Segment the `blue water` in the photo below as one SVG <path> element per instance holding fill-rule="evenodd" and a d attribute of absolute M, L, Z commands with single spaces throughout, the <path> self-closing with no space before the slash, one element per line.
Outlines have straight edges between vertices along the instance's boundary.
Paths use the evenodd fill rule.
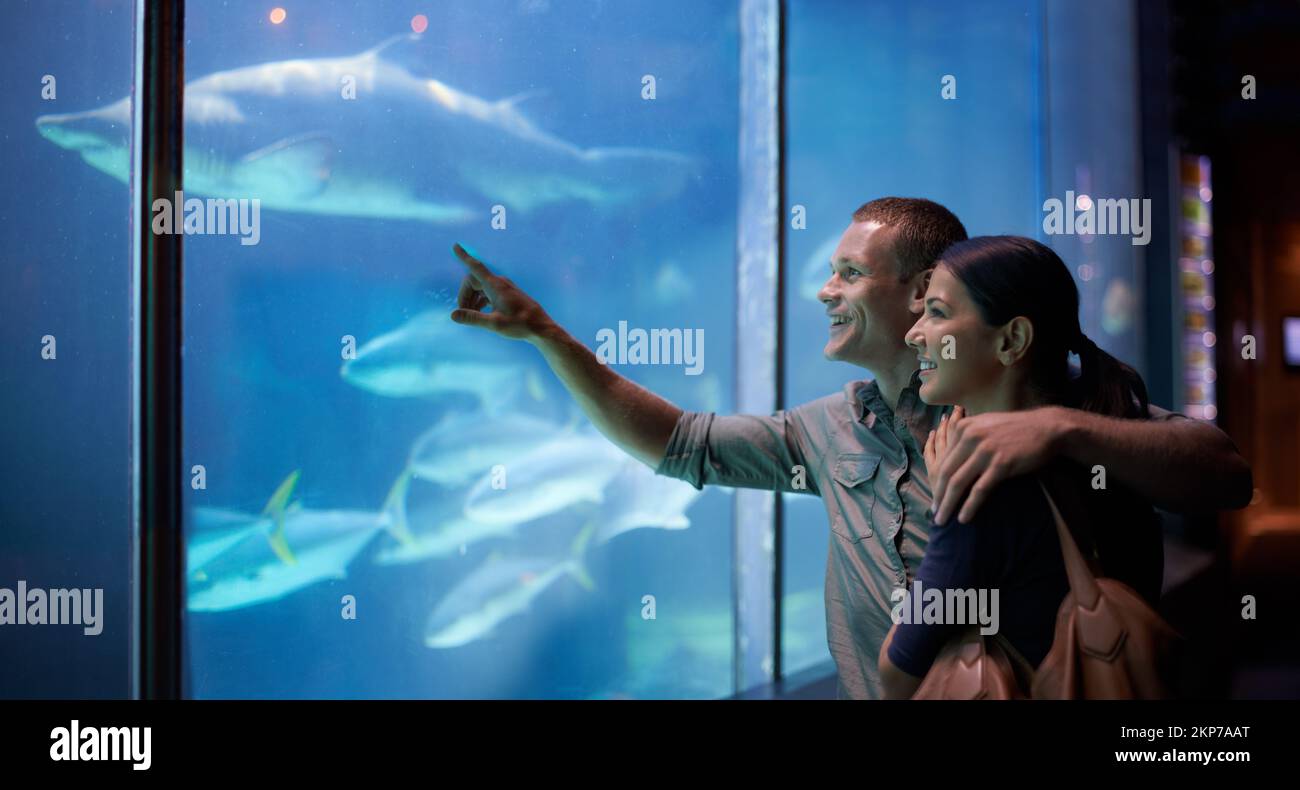
<path fill-rule="evenodd" d="M 489 101 L 541 88 L 520 110 L 549 132 L 577 145 L 647 147 L 698 156 L 708 167 L 678 195 L 605 211 L 569 200 L 528 213 L 508 211 L 505 231 L 491 228 L 490 200 L 479 204 L 480 219 L 456 225 L 265 212 L 260 245 L 242 248 L 228 237 L 196 237 L 186 249 L 185 463 L 205 465 L 207 490 L 191 493 L 190 502 L 256 511 L 288 471 L 302 469 L 298 494 L 307 508 L 377 509 L 403 465 L 413 441 L 463 398 L 389 398 L 351 386 L 340 378 L 340 337 L 351 334 L 361 345 L 426 309 L 450 310 L 463 270 L 449 249 L 461 240 L 538 299 L 572 334 L 592 345 L 600 327 L 634 326 L 703 328 L 707 342 L 704 374 L 687 378 L 680 367 L 627 367 L 622 371 L 687 408 L 730 408 L 733 303 L 728 281 L 735 218 L 736 34 L 734 17 L 681 2 L 636 12 L 595 3 L 559 7 L 513 3 L 389 4 L 378 14 L 369 3 L 290 6 L 283 26 L 268 25 L 261 2 L 193 8 L 189 18 L 188 77 L 270 60 L 354 55 L 405 29 L 412 15 L 427 13 L 430 27 L 410 58 L 422 74 Z M 581 523 L 578 512 L 521 528 L 517 537 L 470 544 L 464 554 L 403 566 L 379 567 L 365 551 L 350 565 L 346 580 L 327 580 L 278 600 L 227 612 L 193 613 L 187 623 L 190 693 L 202 697 L 493 697 L 714 696 L 731 692 L 730 498 L 716 492 L 692 506 L 688 531 L 634 530 L 588 553 L 595 592 L 563 578 L 493 634 L 457 648 L 431 649 L 422 644 L 426 620 L 439 601 L 492 553 L 548 554 L 566 546 Z M 565 423 L 572 412 L 566 394 L 542 367 L 543 398 L 515 395 L 504 406 Z M 495 353 L 506 347 L 523 365 L 539 362 L 533 348 L 460 327 L 455 342 Z M 422 147 L 390 151 L 394 158 L 438 158 L 445 143 L 431 136 Z M 641 100 L 641 76 L 655 74 L 659 92 L 653 103 Z M 375 145 L 397 133 L 382 116 L 372 119 Z M 312 132 L 323 118 L 285 118 L 285 128 Z M 657 619 L 641 619 L 643 594 L 657 598 Z M 342 617 L 344 594 L 357 601 L 356 620 Z M 465 490 L 446 486 L 433 494 L 460 498 Z"/>

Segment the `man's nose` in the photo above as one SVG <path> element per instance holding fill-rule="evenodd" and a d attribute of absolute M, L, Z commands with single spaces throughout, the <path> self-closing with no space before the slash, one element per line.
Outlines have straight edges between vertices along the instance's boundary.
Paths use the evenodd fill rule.
<path fill-rule="evenodd" d="M 825 304 L 829 305 L 838 298 L 838 294 L 837 289 L 832 288 L 836 276 L 833 273 L 822 286 L 817 295 L 818 300 Z"/>

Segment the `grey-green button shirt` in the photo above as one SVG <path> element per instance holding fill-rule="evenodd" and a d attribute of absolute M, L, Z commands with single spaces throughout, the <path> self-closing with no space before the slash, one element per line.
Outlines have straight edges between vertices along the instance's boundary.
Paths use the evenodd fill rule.
<path fill-rule="evenodd" d="M 879 651 L 891 625 L 892 590 L 911 582 L 927 546 L 931 515 L 931 490 L 922 455 L 925 439 L 949 407 L 928 406 L 918 397 L 919 379 L 916 374 L 900 397 L 897 414 L 884 401 L 874 380 L 848 383 L 842 392 L 769 416 L 686 413 L 679 419 L 657 473 L 685 480 L 698 488 L 709 484 L 821 495 L 833 534 L 829 545 L 825 591 L 828 645 L 838 669 L 838 697 L 871 700 L 882 696 L 877 666 Z M 806 489 L 794 487 L 803 479 Z"/>

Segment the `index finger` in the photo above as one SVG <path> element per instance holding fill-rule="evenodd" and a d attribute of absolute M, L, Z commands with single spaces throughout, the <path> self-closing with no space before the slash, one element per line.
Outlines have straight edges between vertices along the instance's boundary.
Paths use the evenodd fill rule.
<path fill-rule="evenodd" d="M 491 294 L 490 283 L 493 273 L 487 268 L 485 264 L 473 256 L 458 243 L 453 245 L 453 251 L 456 255 L 468 268 L 472 277 Z"/>

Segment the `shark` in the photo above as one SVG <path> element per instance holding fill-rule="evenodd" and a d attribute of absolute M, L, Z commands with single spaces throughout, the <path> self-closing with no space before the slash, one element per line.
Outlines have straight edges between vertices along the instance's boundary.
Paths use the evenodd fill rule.
<path fill-rule="evenodd" d="M 676 195 L 698 174 L 695 157 L 671 151 L 632 147 L 584 147 L 545 131 L 521 112 L 519 104 L 537 91 L 490 101 L 429 77 L 418 76 L 389 56 L 421 38 L 408 33 L 351 56 L 280 60 L 219 71 L 186 83 L 184 98 L 184 192 L 216 199 L 258 199 L 262 209 L 307 214 L 451 224 L 489 217 L 497 204 L 526 214 L 550 204 L 580 202 L 604 210 Z M 125 183 L 129 178 L 132 114 L 130 96 L 96 109 L 38 116 L 35 127 L 44 138 L 79 155 L 88 165 Z"/>
<path fill-rule="evenodd" d="M 475 344 L 470 342 L 465 328 L 451 321 L 449 310 L 435 309 L 418 313 L 399 326 L 366 342 L 339 368 L 342 379 L 355 387 L 386 397 L 421 397 L 432 398 L 470 396 L 485 410 L 494 412 L 508 407 L 513 396 L 522 388 L 536 401 L 544 399 L 545 395 L 535 364 L 522 358 L 502 344 Z"/>

